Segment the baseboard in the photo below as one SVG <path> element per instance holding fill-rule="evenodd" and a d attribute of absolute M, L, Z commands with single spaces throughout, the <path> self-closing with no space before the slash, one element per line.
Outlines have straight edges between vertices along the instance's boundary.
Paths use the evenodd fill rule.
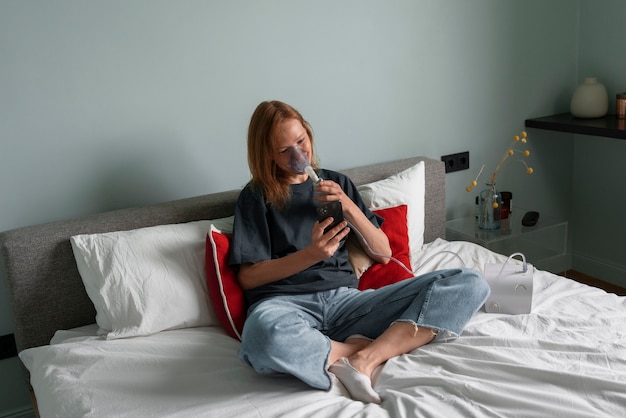
<path fill-rule="evenodd" d="M 35 418 L 36 416 L 35 412 L 30 406 L 25 408 L 15 409 L 11 411 L 6 411 L 0 412 L 0 418 Z"/>
<path fill-rule="evenodd" d="M 626 266 L 622 266 L 584 254 L 574 252 L 572 258 L 572 270 L 578 271 L 595 278 L 599 278 L 603 281 L 617 286 L 622 288 L 626 288 Z"/>
<path fill-rule="evenodd" d="M 614 293 L 620 296 L 626 296 L 626 288 L 621 287 L 597 278 L 575 270 L 568 270 L 557 274 L 585 284 L 599 288 L 611 293 Z"/>

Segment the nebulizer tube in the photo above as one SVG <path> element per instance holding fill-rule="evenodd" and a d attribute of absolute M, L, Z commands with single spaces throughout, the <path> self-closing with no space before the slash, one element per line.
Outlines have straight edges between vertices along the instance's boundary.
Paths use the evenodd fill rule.
<path fill-rule="evenodd" d="M 309 175 L 309 176 L 316 186 L 321 180 L 311 166 L 309 162 L 308 155 L 298 146 L 291 146 L 290 149 L 290 166 L 296 173 L 301 174 L 305 173 Z"/>

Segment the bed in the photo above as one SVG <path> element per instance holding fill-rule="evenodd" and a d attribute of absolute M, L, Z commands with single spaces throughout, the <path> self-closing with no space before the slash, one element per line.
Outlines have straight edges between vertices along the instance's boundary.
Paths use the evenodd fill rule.
<path fill-rule="evenodd" d="M 314 390 L 290 376 L 259 376 L 237 360 L 238 333 L 244 321 L 238 291 L 223 263 L 227 249 L 228 225 L 238 189 L 188 199 L 91 215 L 83 218 L 26 227 L 0 233 L 3 264 L 8 283 L 19 353 L 41 417 L 139 417 L 143 416 L 218 417 L 626 417 L 626 299 L 545 271 L 535 270 L 533 280 L 532 311 L 527 314 L 493 314 L 480 309 L 458 339 L 444 343 L 434 343 L 388 361 L 376 374 L 374 383 L 384 402 L 379 405 L 354 401 L 336 379 L 330 392 Z M 342 170 L 369 196 L 372 209 L 401 208 L 402 242 L 406 247 L 402 256 L 418 273 L 440 268 L 471 267 L 482 271 L 486 263 L 503 263 L 508 257 L 467 242 L 445 241 L 445 183 L 443 162 L 429 158 L 416 157 Z M 153 288 L 145 277 L 137 279 L 150 264 L 150 278 L 167 277 L 175 282 Z M 376 274 L 378 266 L 367 265 L 358 273 L 371 271 L 370 287 L 384 285 Z M 162 242 L 157 260 L 147 260 L 156 241 Z M 187 247 L 186 254 L 170 253 L 173 247 Z M 407 196 L 394 189 L 399 184 L 410 190 Z M 113 284 L 106 281 L 117 274 L 125 279 Z M 138 280 L 132 290 L 124 280 Z M 140 267 L 129 264 L 144 257 Z M 88 283 L 87 275 L 102 275 Z M 403 177 L 411 169 L 414 176 Z"/>

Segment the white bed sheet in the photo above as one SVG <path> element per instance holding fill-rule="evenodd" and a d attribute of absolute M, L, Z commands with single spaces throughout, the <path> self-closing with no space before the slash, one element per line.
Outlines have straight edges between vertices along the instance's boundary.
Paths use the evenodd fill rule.
<path fill-rule="evenodd" d="M 543 271 L 536 271 L 532 313 L 527 315 L 488 314 L 481 310 L 470 322 L 460 338 L 452 342 L 432 344 L 391 360 L 383 367 L 376 381 L 376 388 L 382 395 L 382 405 L 366 404 L 349 399 L 340 383 L 336 382 L 330 392 L 313 390 L 291 376 L 261 377 L 240 363 L 236 356 L 238 343 L 218 328 L 194 328 L 161 332 L 152 336 L 106 341 L 95 335 L 95 328 L 57 332 L 52 345 L 25 350 L 19 355 L 29 370 L 42 417 L 176 416 L 187 417 L 491 417 L 626 417 L 626 299 Z M 482 269 L 486 262 L 502 262 L 507 258 L 473 244 L 438 240 L 423 247 L 424 270 L 460 266 L 460 260 L 448 253 L 434 255 L 443 250 L 457 252 L 468 267 Z"/>

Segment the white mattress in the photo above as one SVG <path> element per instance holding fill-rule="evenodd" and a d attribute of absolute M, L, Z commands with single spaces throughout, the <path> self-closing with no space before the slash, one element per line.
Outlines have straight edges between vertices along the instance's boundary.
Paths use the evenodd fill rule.
<path fill-rule="evenodd" d="M 543 271 L 536 271 L 532 313 L 527 315 L 488 314 L 482 311 L 473 318 L 460 338 L 452 342 L 432 344 L 386 362 L 375 383 L 383 399 L 382 405 L 366 404 L 349 399 L 338 381 L 330 392 L 314 390 L 292 377 L 261 377 L 239 362 L 236 355 L 238 343 L 218 328 L 194 328 L 162 332 L 152 336 L 106 341 L 95 335 L 96 327 L 58 332 L 51 345 L 22 351 L 19 356 L 29 370 L 42 417 L 174 416 L 189 417 L 449 417 L 621 417 L 626 415 L 626 299 Z M 443 250 L 456 251 L 468 267 L 482 268 L 486 262 L 501 262 L 507 259 L 473 244 L 439 240 L 424 246 L 422 261 Z M 461 261 L 446 252 L 426 262 L 425 270 L 459 266 Z"/>

